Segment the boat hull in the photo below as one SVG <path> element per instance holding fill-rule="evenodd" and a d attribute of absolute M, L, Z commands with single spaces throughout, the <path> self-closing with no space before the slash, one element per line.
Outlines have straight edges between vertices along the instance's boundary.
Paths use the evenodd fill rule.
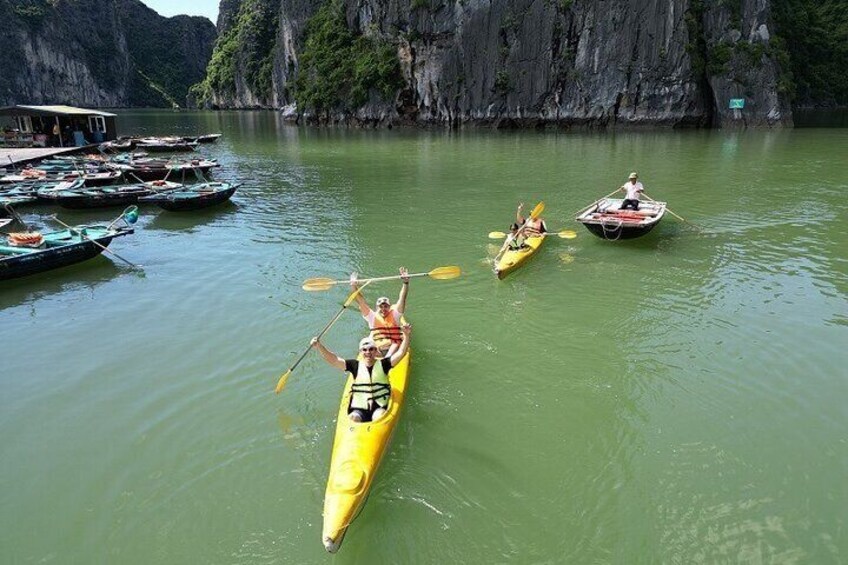
<path fill-rule="evenodd" d="M 163 167 L 153 167 L 125 168 L 124 171 L 127 178 L 136 179 L 143 181 L 150 181 L 167 179 L 172 181 L 179 180 L 180 182 L 189 181 L 194 181 L 196 178 L 196 172 L 204 176 L 214 167 L 210 165 L 174 170 Z"/>
<path fill-rule="evenodd" d="M 322 539 L 326 550 L 334 554 L 339 549 L 348 527 L 361 509 L 368 495 L 375 475 L 386 452 L 404 404 L 410 364 L 411 350 L 390 372 L 391 398 L 388 411 L 378 422 L 353 423 L 347 416 L 353 378 L 349 375 L 339 409 L 324 504 Z"/>
<path fill-rule="evenodd" d="M 664 216 L 666 209 L 666 203 L 654 201 L 640 203 L 639 210 L 621 210 L 623 200 L 606 198 L 592 205 L 579 214 L 575 219 L 586 227 L 595 236 L 610 241 L 627 240 L 641 237 L 649 233 L 657 226 Z"/>
<path fill-rule="evenodd" d="M 58 195 L 54 202 L 64 208 L 71 209 L 85 209 L 126 206 L 138 203 L 139 197 L 150 192 L 140 194 L 135 192 L 124 194 L 119 193 L 107 194 L 101 194 L 88 196 L 72 195 Z"/>
<path fill-rule="evenodd" d="M 105 232 L 107 235 L 90 236 L 90 240 L 77 238 L 71 243 L 28 252 L 24 249 L 18 249 L 19 254 L 8 256 L 0 252 L 0 280 L 6 280 L 18 278 L 68 266 L 93 258 L 102 253 L 103 249 L 116 237 L 134 232 L 130 228 L 118 231 Z M 5 251 L 10 248 L 6 246 L 1 246 Z"/>
<path fill-rule="evenodd" d="M 626 224 L 608 225 L 597 223 L 584 223 L 583 225 L 593 234 L 603 239 L 610 240 L 625 240 L 638 238 L 644 236 L 655 228 L 658 223 L 653 223 L 643 227 L 635 226 L 627 226 Z"/>
<path fill-rule="evenodd" d="M 239 185 L 233 185 L 229 188 L 208 193 L 196 192 L 191 190 L 179 191 L 165 195 L 158 195 L 145 197 L 139 200 L 144 203 L 153 203 L 166 210 L 171 211 L 191 211 L 206 208 L 220 204 L 230 199 L 237 189 Z"/>
<path fill-rule="evenodd" d="M 503 279 L 510 273 L 519 268 L 538 252 L 546 236 L 539 237 L 530 237 L 525 240 L 526 247 L 516 250 L 509 250 L 505 251 L 494 267 L 494 271 L 498 279 Z"/>

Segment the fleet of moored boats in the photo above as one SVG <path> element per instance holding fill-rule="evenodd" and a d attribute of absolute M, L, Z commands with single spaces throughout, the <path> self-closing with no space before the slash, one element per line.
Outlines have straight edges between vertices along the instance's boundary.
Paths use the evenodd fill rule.
<path fill-rule="evenodd" d="M 124 151 L 128 153 L 53 158 L 21 171 L 14 171 L 0 178 L 0 208 L 12 217 L 0 221 L 0 229 L 14 220 L 23 223 L 13 207 L 50 203 L 69 208 L 90 208 L 110 206 L 129 206 L 116 220 L 107 225 L 66 226 L 63 230 L 43 234 L 29 231 L 5 233 L 5 243 L 0 246 L 0 280 L 19 277 L 76 263 L 101 254 L 113 239 L 132 233 L 138 210 L 136 205 L 150 203 L 172 211 L 194 210 L 221 203 L 229 199 L 238 188 L 237 184 L 210 181 L 206 175 L 219 164 L 210 159 L 158 159 L 147 156 L 146 152 L 165 151 L 172 152 L 193 151 L 198 144 L 216 141 L 221 134 L 191 137 L 122 139 L 105 145 L 104 152 Z M 325 547 L 330 552 L 337 551 L 349 526 L 363 506 L 404 404 L 411 354 L 411 349 L 390 372 L 390 399 L 387 413 L 377 421 L 355 423 L 348 418 L 348 406 L 354 385 L 354 375 L 349 375 L 340 404 L 325 497 L 322 536 Z M 622 210 L 623 200 L 606 197 L 593 203 L 578 213 L 575 219 L 596 236 L 613 241 L 641 237 L 656 227 L 666 213 L 666 202 L 646 201 L 635 210 Z M 507 241 L 493 262 L 494 273 L 500 279 L 519 268 L 539 251 L 545 239 L 555 234 L 534 235 L 513 246 L 506 245 L 514 235 L 492 232 L 491 237 L 507 237 Z M 438 279 L 454 278 L 460 274 L 459 267 L 442 267 L 423 274 Z M 323 290 L 340 282 L 314 278 L 306 290 Z M 325 329 L 329 329 L 357 294 L 358 290 L 349 296 L 342 309 Z M 300 360 L 279 380 L 277 393 Z M 572 230 L 564 230 L 557 235 L 569 239 L 577 236 Z M 530 216 L 535 219 L 545 207 L 540 202 Z M 366 283 L 399 277 L 382 277 L 360 281 Z"/>
<path fill-rule="evenodd" d="M 100 145 L 100 153 L 80 156 L 57 156 L 17 170 L 8 170 L 0 176 L 0 217 L 7 216 L 0 227 L 21 229 L 25 231 L 8 231 L 0 242 L 0 280 L 16 278 L 70 265 L 93 257 L 103 252 L 114 238 L 133 233 L 132 224 L 125 219 L 135 215 L 126 213 L 107 226 L 93 225 L 67 226 L 65 230 L 42 234 L 31 231 L 17 213 L 20 208 L 49 204 L 71 209 L 122 207 L 151 204 L 170 211 L 187 211 L 210 207 L 228 201 L 240 185 L 236 183 L 211 181 L 210 172 L 219 166 L 216 160 L 203 157 L 172 158 L 151 158 L 146 151 L 177 151 L 194 150 L 198 144 L 217 141 L 220 133 L 187 138 L 126 138 Z"/>

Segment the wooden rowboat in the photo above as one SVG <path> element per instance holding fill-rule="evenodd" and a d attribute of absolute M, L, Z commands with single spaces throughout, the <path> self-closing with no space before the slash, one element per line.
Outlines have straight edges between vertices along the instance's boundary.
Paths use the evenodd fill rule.
<path fill-rule="evenodd" d="M 657 226 L 665 214 L 666 208 L 666 202 L 652 201 L 648 202 L 640 201 L 638 210 L 621 210 L 622 199 L 605 198 L 594 204 L 579 214 L 575 219 L 581 223 L 592 233 L 601 238 L 612 241 L 637 238 L 647 234 Z"/>
<path fill-rule="evenodd" d="M 133 233 L 133 229 L 127 226 L 113 227 L 115 226 L 89 225 L 44 234 L 28 233 L 9 234 L 4 237 L 0 236 L 0 280 L 12 279 L 62 267 L 83 261 L 97 256 L 117 237 Z"/>
<path fill-rule="evenodd" d="M 240 185 L 223 182 L 213 182 L 191 185 L 186 185 L 181 189 L 143 197 L 139 201 L 145 203 L 153 203 L 166 210 L 173 211 L 187 211 L 205 208 L 225 202 L 232 196 Z"/>

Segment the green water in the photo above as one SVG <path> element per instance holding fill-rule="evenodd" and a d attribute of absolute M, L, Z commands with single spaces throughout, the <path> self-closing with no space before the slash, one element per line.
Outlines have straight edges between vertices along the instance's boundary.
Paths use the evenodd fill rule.
<path fill-rule="evenodd" d="M 231 205 L 186 215 L 144 208 L 136 235 L 114 241 L 112 250 L 143 266 L 143 275 L 106 256 L 52 273 L 0 284 L 0 391 L 0 563 L 224 563 L 844 563 L 848 557 L 848 300 L 848 217 L 848 129 L 731 132 L 535 133 L 313 130 L 285 126 L 271 113 L 134 113 L 119 116 L 122 133 L 224 132 L 222 141 L 203 150 L 223 163 L 216 178 L 244 180 Z M 466 273 L 454 281 L 414 280 L 408 297 L 414 354 L 407 406 L 365 509 L 351 527 L 340 553 L 330 558 L 321 546 L 321 511 L 342 376 L 312 353 L 295 372 L 281 396 L 272 392 L 278 377 L 338 308 L 346 292 L 304 293 L 299 286 L 308 276 L 391 275 L 402 264 L 417 272 L 455 263 Z M 603 242 L 570 219 L 578 209 L 622 184 L 631 170 L 639 171 L 647 191 L 702 231 L 667 216 L 651 235 L 629 242 Z M 532 206 L 543 198 L 550 229 L 575 228 L 576 240 L 550 239 L 531 263 L 499 283 L 486 261 L 496 249 L 486 233 L 507 228 L 518 200 Z M 360 317 L 348 312 L 324 340 L 331 349 L 350 356 L 365 328 Z M 110 218 L 118 212 L 58 212 L 68 224 Z M 398 293 L 397 283 L 369 286 L 367 299 Z M 24 216 L 46 225 L 50 207 Z"/>

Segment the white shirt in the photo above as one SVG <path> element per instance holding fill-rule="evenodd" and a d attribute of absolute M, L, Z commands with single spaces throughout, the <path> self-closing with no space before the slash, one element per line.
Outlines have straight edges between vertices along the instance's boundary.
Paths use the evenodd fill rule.
<path fill-rule="evenodd" d="M 623 187 L 626 191 L 626 199 L 633 200 L 639 200 L 640 194 L 644 189 L 642 183 L 637 180 L 635 183 L 627 182 Z"/>

